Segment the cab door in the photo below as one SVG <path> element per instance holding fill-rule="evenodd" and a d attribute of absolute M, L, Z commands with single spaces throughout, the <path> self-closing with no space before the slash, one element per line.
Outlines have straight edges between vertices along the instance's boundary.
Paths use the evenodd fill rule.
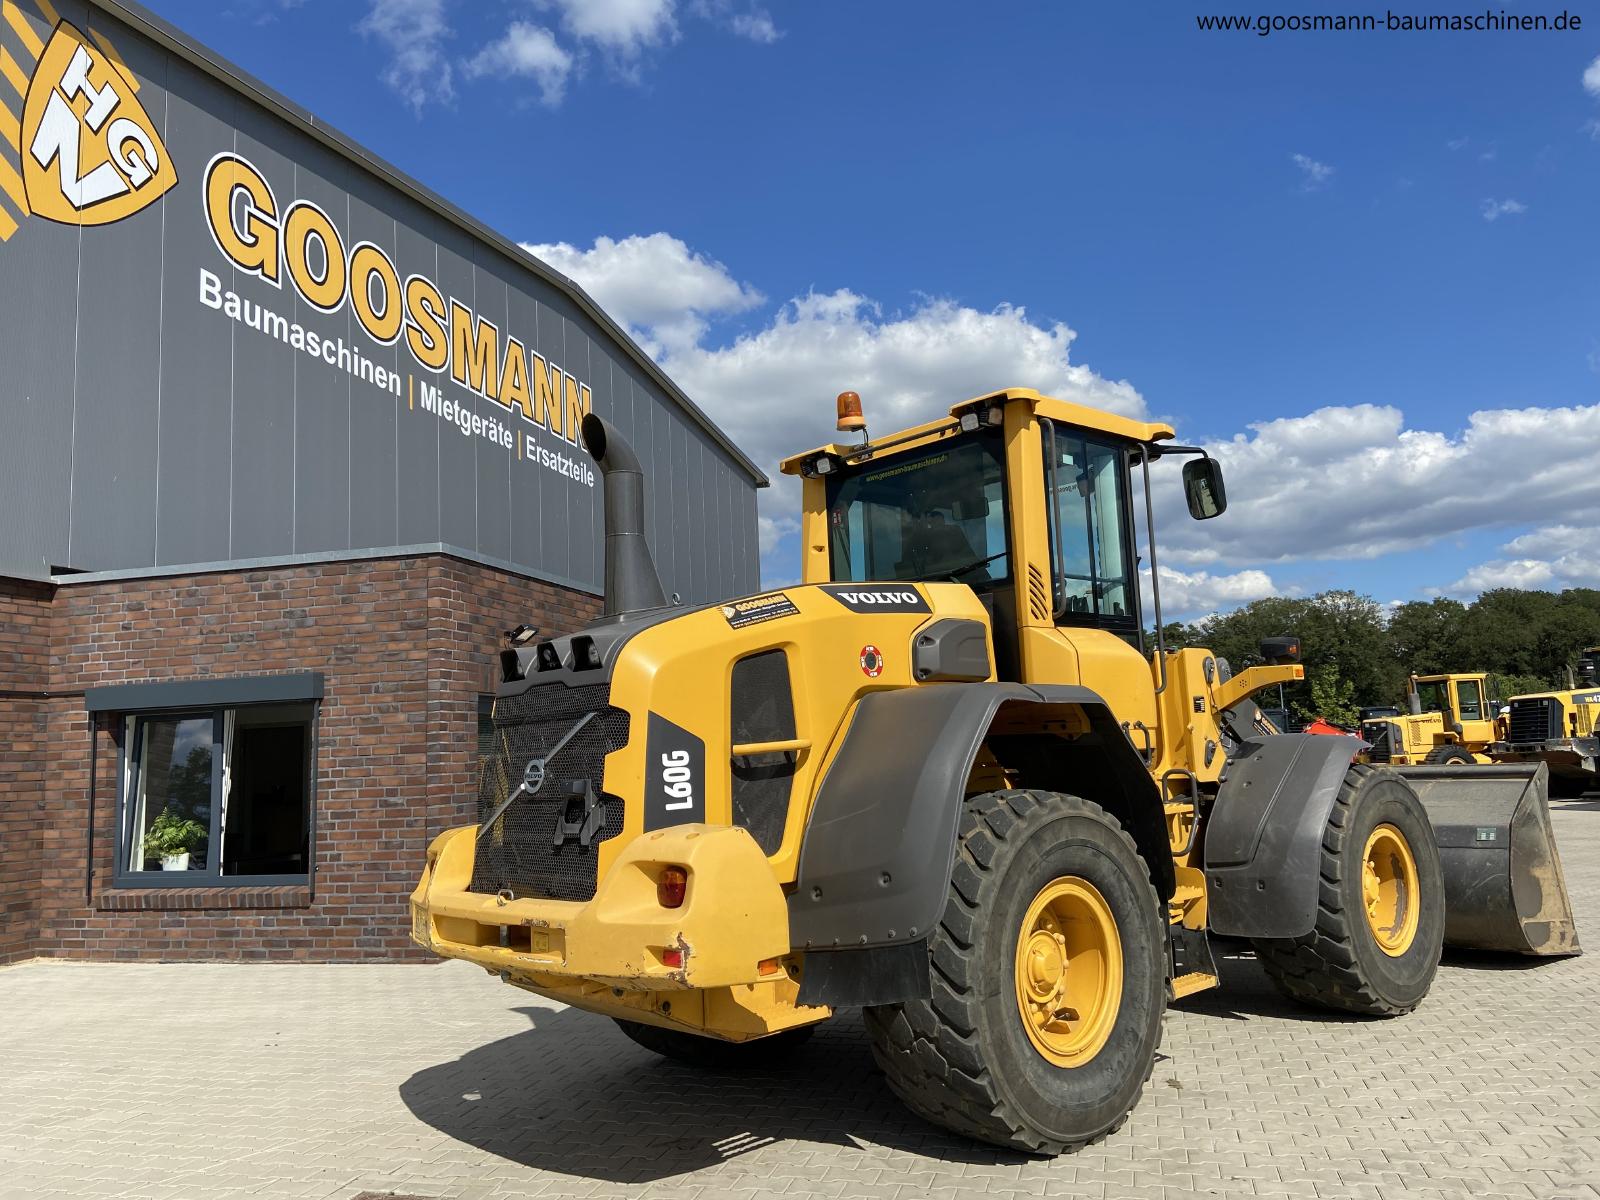
<path fill-rule="evenodd" d="M 1453 683 L 1454 695 L 1453 710 L 1456 722 L 1461 726 L 1460 740 L 1472 747 L 1482 746 L 1493 740 L 1493 714 L 1489 712 L 1483 677 L 1457 678 Z"/>

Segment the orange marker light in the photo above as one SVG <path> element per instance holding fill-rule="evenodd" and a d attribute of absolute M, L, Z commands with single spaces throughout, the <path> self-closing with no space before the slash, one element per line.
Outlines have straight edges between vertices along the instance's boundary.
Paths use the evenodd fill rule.
<path fill-rule="evenodd" d="M 779 973 L 781 969 L 780 960 L 775 958 L 761 960 L 758 965 L 758 974 L 761 976 L 769 976 Z"/>
<path fill-rule="evenodd" d="M 687 872 L 683 867 L 670 866 L 663 869 L 658 879 L 658 902 L 663 908 L 675 909 L 681 907 L 685 899 L 687 880 Z"/>
<path fill-rule="evenodd" d="M 836 427 L 839 431 L 850 432 L 864 430 L 866 426 L 860 395 L 854 391 L 844 391 L 837 396 L 837 423 Z"/>

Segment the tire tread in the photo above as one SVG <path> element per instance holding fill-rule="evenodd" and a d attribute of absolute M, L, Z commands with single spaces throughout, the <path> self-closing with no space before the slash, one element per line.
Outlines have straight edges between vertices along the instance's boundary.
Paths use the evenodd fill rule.
<path fill-rule="evenodd" d="M 988 893 L 999 883 L 990 870 L 1006 841 L 1027 836 L 1039 812 L 1048 817 L 1063 811 L 1091 817 L 1109 826 L 1137 859 L 1137 846 L 1120 824 L 1099 806 L 1075 796 L 1032 790 L 1004 790 L 972 796 L 965 802 L 959 826 L 956 866 L 944 914 L 929 941 L 934 973 L 934 999 L 864 1010 L 874 1057 L 893 1091 L 914 1112 L 935 1124 L 970 1137 L 1034 1154 L 1055 1155 L 1083 1149 L 1118 1130 L 1128 1117 L 1127 1111 L 1109 1126 L 1080 1139 L 1061 1141 L 1040 1136 L 1010 1107 L 972 1038 L 979 1026 L 974 927 Z M 1146 882 L 1152 907 L 1159 906 L 1153 885 Z M 1142 1082 L 1147 1082 L 1156 1057 L 1153 1052 Z"/>

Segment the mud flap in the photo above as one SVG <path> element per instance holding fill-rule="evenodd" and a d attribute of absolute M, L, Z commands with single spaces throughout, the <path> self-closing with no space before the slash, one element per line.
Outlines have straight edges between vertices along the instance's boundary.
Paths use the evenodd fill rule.
<path fill-rule="evenodd" d="M 1443 869 L 1447 904 L 1445 938 L 1446 946 L 1552 956 L 1580 954 L 1576 927 L 1548 814 L 1548 769 L 1542 764 L 1457 765 L 1391 767 L 1416 789 L 1432 825 Z"/>

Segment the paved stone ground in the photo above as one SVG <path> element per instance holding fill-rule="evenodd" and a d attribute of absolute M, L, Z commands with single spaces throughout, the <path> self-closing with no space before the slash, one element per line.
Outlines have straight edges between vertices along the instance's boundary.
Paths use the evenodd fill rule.
<path fill-rule="evenodd" d="M 439 1198 L 546 1196 L 949 1198 L 962 1194 L 1174 1199 L 1191 1195 L 1367 1198 L 1600 1197 L 1600 800 L 1554 804 L 1557 837 L 1590 953 L 1580 959 L 1535 963 L 1449 955 L 1428 1001 L 1410 1017 L 1380 1022 L 1334 1019 L 1282 1003 L 1246 953 L 1232 949 L 1223 990 L 1192 998 L 1172 1010 L 1155 1075 L 1127 1126 L 1103 1144 L 1055 1162 L 1023 1159 L 948 1137 L 904 1113 L 875 1073 L 858 1019 L 836 1021 L 783 1071 L 755 1077 L 698 1073 L 663 1064 L 599 1020 L 515 992 L 468 966 L 85 965 L 33 963 L 0 971 L 0 1196 L 212 1200 L 236 1197 L 354 1197 L 364 1192 Z"/>

